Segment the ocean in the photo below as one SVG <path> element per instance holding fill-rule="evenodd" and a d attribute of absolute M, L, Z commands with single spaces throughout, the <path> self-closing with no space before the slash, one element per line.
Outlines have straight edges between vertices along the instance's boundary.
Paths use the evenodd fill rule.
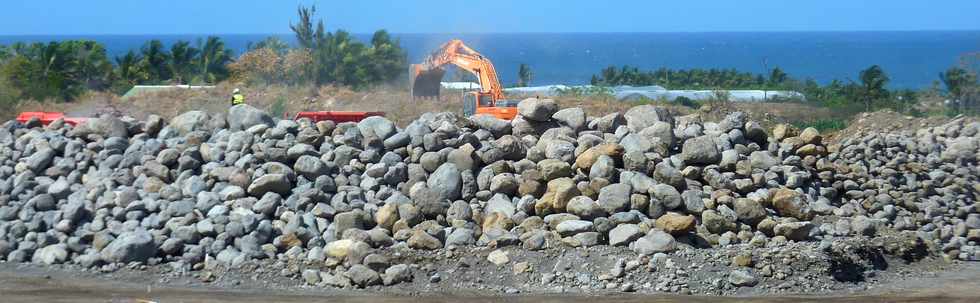
<path fill-rule="evenodd" d="M 881 65 L 891 79 L 890 88 L 926 88 L 939 80 L 938 74 L 957 63 L 962 54 L 980 52 L 980 31 L 919 31 L 915 32 L 728 32 L 706 33 L 574 33 L 454 34 L 394 34 L 408 54 L 410 62 L 417 62 L 445 42 L 457 37 L 493 60 L 504 86 L 517 82 L 518 64 L 529 64 L 534 74 L 531 85 L 568 84 L 587 84 L 593 74 L 608 66 L 632 65 L 646 70 L 664 67 L 677 69 L 696 68 L 729 68 L 756 73 L 765 73 L 767 68 L 779 67 L 797 79 L 811 78 L 821 83 L 827 83 L 834 79 L 858 81 L 858 71 L 874 64 Z M 104 43 L 110 56 L 116 56 L 140 47 L 146 40 L 159 39 L 168 45 L 179 40 L 197 41 L 205 35 L 94 35 L 90 36 L 0 36 L 0 44 L 10 44 L 17 41 L 29 42 L 74 39 L 90 39 Z M 270 34 L 250 35 L 219 35 L 239 55 L 250 42 L 258 42 Z M 292 34 L 274 34 L 286 41 L 294 42 Z M 356 34 L 357 39 L 369 42 L 370 34 Z"/>

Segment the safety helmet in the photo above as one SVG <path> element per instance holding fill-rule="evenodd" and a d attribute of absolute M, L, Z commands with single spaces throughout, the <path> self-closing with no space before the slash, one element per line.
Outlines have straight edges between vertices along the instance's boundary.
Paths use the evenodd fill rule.
<path fill-rule="evenodd" d="M 240 93 L 240 89 L 239 88 L 235 88 L 233 91 L 233 93 L 238 94 L 236 93 Z"/>

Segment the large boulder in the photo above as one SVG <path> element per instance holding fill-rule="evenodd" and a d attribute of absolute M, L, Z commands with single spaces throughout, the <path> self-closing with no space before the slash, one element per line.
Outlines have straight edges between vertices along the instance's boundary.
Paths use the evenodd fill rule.
<path fill-rule="evenodd" d="M 635 252 L 642 255 L 652 255 L 656 253 L 663 253 L 670 252 L 676 249 L 676 241 L 672 235 L 663 231 L 657 230 L 651 230 L 647 235 L 640 238 L 630 244 L 630 248 Z"/>
<path fill-rule="evenodd" d="M 616 227 L 609 231 L 609 244 L 613 246 L 620 246 L 629 245 L 629 244 L 643 236 L 643 233 L 639 226 L 635 224 L 621 224 L 616 226 Z"/>
<path fill-rule="evenodd" d="M 461 173 L 455 164 L 451 163 L 444 163 L 437 168 L 428 178 L 427 183 L 428 188 L 434 191 L 439 195 L 439 199 L 453 201 L 461 197 L 462 182 Z"/>
<path fill-rule="evenodd" d="M 189 111 L 171 119 L 170 126 L 182 135 L 186 135 L 191 132 L 196 131 L 207 131 L 211 117 L 205 111 Z"/>
<path fill-rule="evenodd" d="M 64 263 L 68 258 L 69 254 L 67 250 L 67 246 L 64 244 L 56 244 L 47 246 L 36 251 L 33 256 L 33 263 L 40 263 L 48 265 Z"/>
<path fill-rule="evenodd" d="M 609 214 L 625 211 L 630 208 L 630 202 L 631 186 L 628 184 L 619 183 L 606 186 L 600 189 L 597 201 L 599 207 Z"/>
<path fill-rule="evenodd" d="M 245 130 L 253 126 L 263 124 L 272 127 L 275 125 L 271 116 L 266 113 L 266 112 L 246 104 L 239 104 L 231 107 L 228 112 L 227 120 L 230 130 Z"/>
<path fill-rule="evenodd" d="M 657 228 L 673 235 L 683 235 L 695 229 L 695 217 L 691 215 L 684 215 L 673 212 L 669 212 L 664 215 L 656 219 L 655 225 Z"/>
<path fill-rule="evenodd" d="M 651 105 L 640 105 L 632 108 L 624 114 L 627 124 L 630 130 L 637 133 L 646 128 L 652 126 L 657 122 L 665 122 L 671 125 L 674 123 L 673 117 L 666 108 L 659 107 Z"/>
<path fill-rule="evenodd" d="M 682 151 L 679 158 L 685 162 L 683 163 L 693 165 L 700 164 L 704 165 L 717 164 L 721 158 L 721 153 L 718 149 L 713 136 L 708 135 L 687 139 L 682 146 Z"/>
<path fill-rule="evenodd" d="M 804 241 L 809 239 L 812 231 L 815 227 L 815 225 L 807 221 L 801 222 L 794 222 L 780 223 L 776 225 L 773 230 L 774 234 L 779 236 L 783 236 L 790 240 L 799 241 Z"/>
<path fill-rule="evenodd" d="M 566 177 L 552 180 L 547 183 L 547 191 L 537 203 L 534 208 L 537 214 L 542 216 L 552 212 L 565 212 L 568 204 L 571 199 L 581 194 L 575 183 L 572 179 Z"/>
<path fill-rule="evenodd" d="M 384 140 L 393 135 L 397 131 L 394 123 L 383 116 L 370 116 L 357 123 L 357 127 L 362 135 L 366 137 L 372 136 Z"/>
<path fill-rule="evenodd" d="M 72 130 L 72 135 L 80 137 L 84 137 L 90 135 L 97 135 L 108 138 L 109 137 L 128 137 L 129 133 L 127 126 L 124 122 L 117 118 L 112 116 L 104 116 L 106 117 L 90 118 L 85 121 Z"/>
<path fill-rule="evenodd" d="M 247 190 L 249 194 L 255 197 L 261 197 L 268 192 L 274 192 L 287 197 L 292 188 L 289 178 L 284 174 L 265 174 L 256 179 L 249 185 Z"/>
<path fill-rule="evenodd" d="M 576 169 L 580 169 L 587 172 L 598 159 L 600 155 L 605 155 L 610 157 L 617 162 L 622 162 L 622 157 L 625 152 L 625 148 L 621 145 L 613 143 L 603 143 L 588 149 L 580 154 L 576 159 L 573 168 Z"/>
<path fill-rule="evenodd" d="M 507 121 L 495 117 L 495 116 L 484 114 L 478 114 L 469 118 L 475 124 L 481 128 L 491 132 L 494 137 L 500 137 L 511 133 L 511 123 Z"/>
<path fill-rule="evenodd" d="M 760 203 L 750 199 L 744 198 L 740 198 L 735 201 L 734 208 L 739 221 L 754 226 L 767 217 L 767 212 L 764 206 Z"/>
<path fill-rule="evenodd" d="M 29 169 L 36 173 L 42 172 L 44 170 L 51 164 L 55 157 L 56 153 L 53 149 L 49 148 L 42 148 L 29 156 L 25 158 L 25 163 Z"/>
<path fill-rule="evenodd" d="M 585 112 L 580 108 L 576 107 L 572 107 L 557 111 L 552 117 L 560 125 L 568 127 L 574 131 L 578 131 L 582 130 L 585 126 L 586 120 L 586 116 Z"/>
<path fill-rule="evenodd" d="M 135 230 L 137 231 L 126 232 L 120 235 L 101 251 L 101 256 L 104 261 L 116 263 L 145 262 L 150 258 L 155 256 L 157 252 L 157 245 L 154 243 L 152 234 L 144 230 Z"/>
<path fill-rule="evenodd" d="M 327 171 L 326 165 L 318 158 L 313 156 L 307 155 L 301 155 L 296 161 L 293 168 L 296 173 L 305 177 L 310 180 L 315 180 L 318 176 L 325 175 Z"/>
<path fill-rule="evenodd" d="M 558 105 L 554 100 L 546 99 L 529 98 L 522 101 L 518 104 L 518 111 L 520 115 L 527 119 L 532 121 L 545 122 L 549 121 L 552 116 L 558 111 Z"/>
<path fill-rule="evenodd" d="M 801 220 L 810 220 L 813 214 L 805 197 L 802 193 L 788 188 L 780 188 L 772 192 L 772 205 L 780 216 L 791 217 Z"/>

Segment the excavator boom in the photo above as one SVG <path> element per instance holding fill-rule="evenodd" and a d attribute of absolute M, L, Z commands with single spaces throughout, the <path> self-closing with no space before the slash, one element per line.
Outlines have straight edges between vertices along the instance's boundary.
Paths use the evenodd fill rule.
<path fill-rule="evenodd" d="M 454 65 L 473 74 L 478 78 L 481 89 L 481 94 L 489 94 L 496 100 L 503 98 L 502 88 L 492 62 L 482 55 L 466 45 L 461 40 L 455 39 L 448 42 L 430 55 L 420 64 L 413 64 L 410 68 L 410 79 L 413 96 L 417 98 L 438 97 L 440 82 L 445 71 L 442 67 L 448 64 Z"/>

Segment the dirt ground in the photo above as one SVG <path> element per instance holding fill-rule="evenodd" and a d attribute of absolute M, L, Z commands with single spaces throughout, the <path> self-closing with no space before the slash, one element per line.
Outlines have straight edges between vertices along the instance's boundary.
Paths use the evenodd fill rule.
<path fill-rule="evenodd" d="M 182 286 L 177 283 L 156 287 L 149 275 L 116 279 L 78 272 L 3 263 L 0 267 L 0 294 L 2 301 L 14 303 L 27 302 L 390 302 L 499 302 L 501 297 L 483 297 L 461 296 L 450 294 L 419 297 L 405 297 L 366 294 L 354 291 L 335 291 L 325 292 L 321 289 L 294 289 L 286 290 L 248 289 L 232 287 L 218 287 Z M 840 296 L 787 296 L 731 297 L 661 295 L 603 295 L 600 302 L 699 302 L 712 303 L 735 302 L 911 302 L 980 302 L 980 263 L 968 263 L 961 267 L 932 276 L 924 276 L 887 285 L 859 293 Z M 541 295 L 537 296 L 514 296 L 505 298 L 507 302 L 595 302 L 597 297 L 585 295 Z"/>

